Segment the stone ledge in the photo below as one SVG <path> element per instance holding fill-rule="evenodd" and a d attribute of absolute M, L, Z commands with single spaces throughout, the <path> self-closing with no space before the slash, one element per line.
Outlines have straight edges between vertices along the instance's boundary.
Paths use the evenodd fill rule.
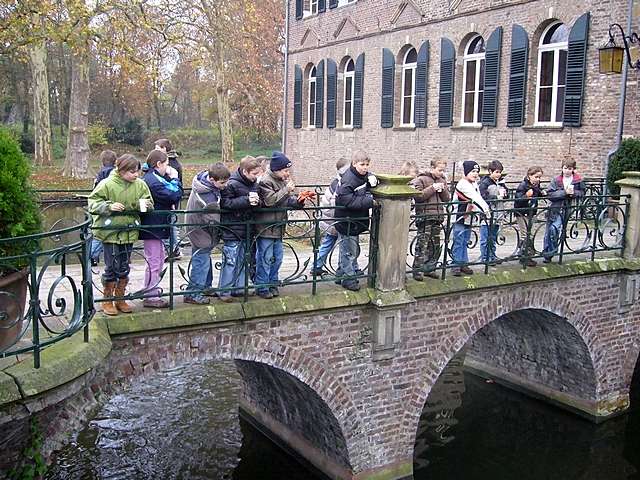
<path fill-rule="evenodd" d="M 288 295 L 267 300 L 255 298 L 250 298 L 248 302 L 244 303 L 221 304 L 217 303 L 204 307 L 187 307 L 170 311 L 164 310 L 136 313 L 106 319 L 109 332 L 112 336 L 154 331 L 197 327 L 235 321 L 243 321 L 259 318 L 334 309 L 344 307 L 362 306 L 370 303 L 370 295 L 369 289 L 363 289 L 357 293 L 341 289 L 334 291 L 324 292 L 313 295 L 308 294 Z"/>
<path fill-rule="evenodd" d="M 41 354 L 41 365 L 40 369 L 35 369 L 31 360 L 27 360 L 9 367 L 5 371 L 7 376 L 12 378 L 16 387 L 20 392 L 20 398 L 14 398 L 8 394 L 9 401 L 5 401 L 4 390 L 0 390 L 0 404 L 5 404 L 16 400 L 29 398 L 50 390 L 67 383 L 89 372 L 103 361 L 111 351 L 112 345 L 110 337 L 105 324 L 100 318 L 94 318 L 90 324 L 89 339 L 88 343 L 83 342 L 83 330 L 79 331 L 70 338 L 61 341 L 43 350 Z"/>
<path fill-rule="evenodd" d="M 560 265 L 556 264 L 542 265 L 524 270 L 518 266 L 508 267 L 500 267 L 500 271 L 486 275 L 481 273 L 473 276 L 461 277 L 454 277 L 449 274 L 444 281 L 437 279 L 426 279 L 422 282 L 407 280 L 407 291 L 415 298 L 421 298 L 445 295 L 472 290 L 480 290 L 512 285 L 538 282 L 585 275 L 640 270 L 640 259 L 607 258 L 593 261 L 580 261 Z"/>
<path fill-rule="evenodd" d="M 22 397 L 19 390 L 14 378 L 4 372 L 0 372 L 0 405 L 11 403 L 15 401 L 20 400 Z"/>

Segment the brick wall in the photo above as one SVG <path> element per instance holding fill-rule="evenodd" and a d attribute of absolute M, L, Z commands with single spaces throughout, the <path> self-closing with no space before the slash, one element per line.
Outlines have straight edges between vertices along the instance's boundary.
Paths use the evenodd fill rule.
<path fill-rule="evenodd" d="M 354 4 L 300 20 L 291 19 L 289 69 L 290 75 L 287 120 L 287 152 L 298 166 L 295 174 L 299 182 L 325 182 L 332 176 L 335 160 L 361 147 L 372 155 L 374 171 L 397 173 L 401 162 L 411 159 L 424 166 L 435 156 L 452 162 L 471 158 L 483 163 L 496 158 L 503 162 L 512 180 L 518 180 L 530 165 L 542 165 L 548 177 L 559 171 L 561 159 L 572 158 L 578 161 L 579 168 L 584 174 L 598 176 L 604 173 L 606 153 L 613 147 L 617 121 L 621 75 L 601 75 L 598 71 L 598 47 L 606 41 L 609 23 L 616 21 L 623 23 L 626 17 L 626 0 L 570 2 L 555 0 L 528 0 L 462 1 L 454 11 L 449 11 L 449 2 L 414 1 L 419 11 L 410 4 L 397 16 L 399 2 L 380 0 L 359 0 Z M 591 11 L 584 108 L 581 128 L 542 129 L 533 128 L 537 61 L 537 43 L 541 32 L 551 19 L 557 19 L 571 25 L 579 15 Z M 440 38 L 446 37 L 453 41 L 459 53 L 463 43 L 470 33 L 477 32 L 486 38 L 498 25 L 504 28 L 502 49 L 497 128 L 460 128 L 462 60 L 459 54 L 456 61 L 456 90 L 454 98 L 454 127 L 440 129 L 437 124 L 439 84 Z M 322 129 L 293 129 L 293 68 L 297 63 L 303 70 L 310 64 L 330 57 L 339 64 L 345 56 L 357 57 L 363 51 L 365 56 L 363 128 L 354 130 L 334 129 Z M 404 45 L 410 44 L 418 48 L 424 40 L 430 40 L 430 58 L 428 68 L 427 128 L 399 129 L 399 83 L 397 80 L 394 129 L 381 129 L 380 122 L 382 48 L 388 48 L 399 56 Z M 524 128 L 506 128 L 511 39 L 511 26 L 518 23 L 527 30 L 530 40 L 530 49 L 526 124 Z M 639 78 L 637 70 L 629 75 L 625 129 L 625 135 L 640 135 Z M 640 22 L 636 17 L 636 31 Z"/>

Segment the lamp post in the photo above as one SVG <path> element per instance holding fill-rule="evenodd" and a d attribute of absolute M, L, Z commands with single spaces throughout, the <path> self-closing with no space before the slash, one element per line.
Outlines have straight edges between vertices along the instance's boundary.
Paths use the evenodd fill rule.
<path fill-rule="evenodd" d="M 621 73 L 623 68 L 623 60 L 625 52 L 629 66 L 633 69 L 640 69 L 640 37 L 634 31 L 626 35 L 622 26 L 617 23 L 612 23 L 609 28 L 609 42 L 599 49 L 599 67 L 600 73 L 608 74 L 615 73 Z M 624 48 L 616 44 L 613 33 L 616 26 L 619 30 L 623 41 Z"/>

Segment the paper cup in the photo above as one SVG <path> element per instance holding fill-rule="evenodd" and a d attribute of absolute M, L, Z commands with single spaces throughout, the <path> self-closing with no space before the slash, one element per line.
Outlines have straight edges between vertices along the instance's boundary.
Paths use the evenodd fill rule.
<path fill-rule="evenodd" d="M 145 199 L 141 199 L 140 198 L 139 203 L 140 212 L 147 212 L 147 200 Z"/>

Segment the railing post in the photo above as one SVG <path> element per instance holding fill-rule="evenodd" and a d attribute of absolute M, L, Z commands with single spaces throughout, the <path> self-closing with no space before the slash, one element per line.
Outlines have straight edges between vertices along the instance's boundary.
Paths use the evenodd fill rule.
<path fill-rule="evenodd" d="M 396 175 L 383 175 L 378 175 L 379 185 L 372 190 L 373 196 L 380 205 L 380 216 L 377 236 L 378 240 L 377 251 L 376 277 L 375 288 L 382 292 L 386 292 L 404 289 L 406 278 L 406 261 L 410 219 L 411 201 L 417 191 L 408 185 L 412 177 Z"/>
<path fill-rule="evenodd" d="M 628 258 L 635 258 L 640 257 L 640 172 L 623 172 L 624 178 L 615 183 L 621 187 L 621 195 L 629 195 L 625 221 L 625 237 L 624 239 L 625 245 L 623 257 Z"/>
<path fill-rule="evenodd" d="M 412 177 L 394 175 L 378 175 L 379 185 L 371 191 L 380 206 L 376 245 L 371 245 L 369 249 L 375 249 L 376 257 L 375 296 L 373 303 L 375 309 L 373 317 L 373 360 L 382 360 L 392 358 L 395 353 L 395 347 L 400 341 L 400 327 L 403 307 L 415 300 L 405 291 L 406 279 L 406 267 L 411 207 L 411 200 L 417 192 L 407 184 Z"/>

